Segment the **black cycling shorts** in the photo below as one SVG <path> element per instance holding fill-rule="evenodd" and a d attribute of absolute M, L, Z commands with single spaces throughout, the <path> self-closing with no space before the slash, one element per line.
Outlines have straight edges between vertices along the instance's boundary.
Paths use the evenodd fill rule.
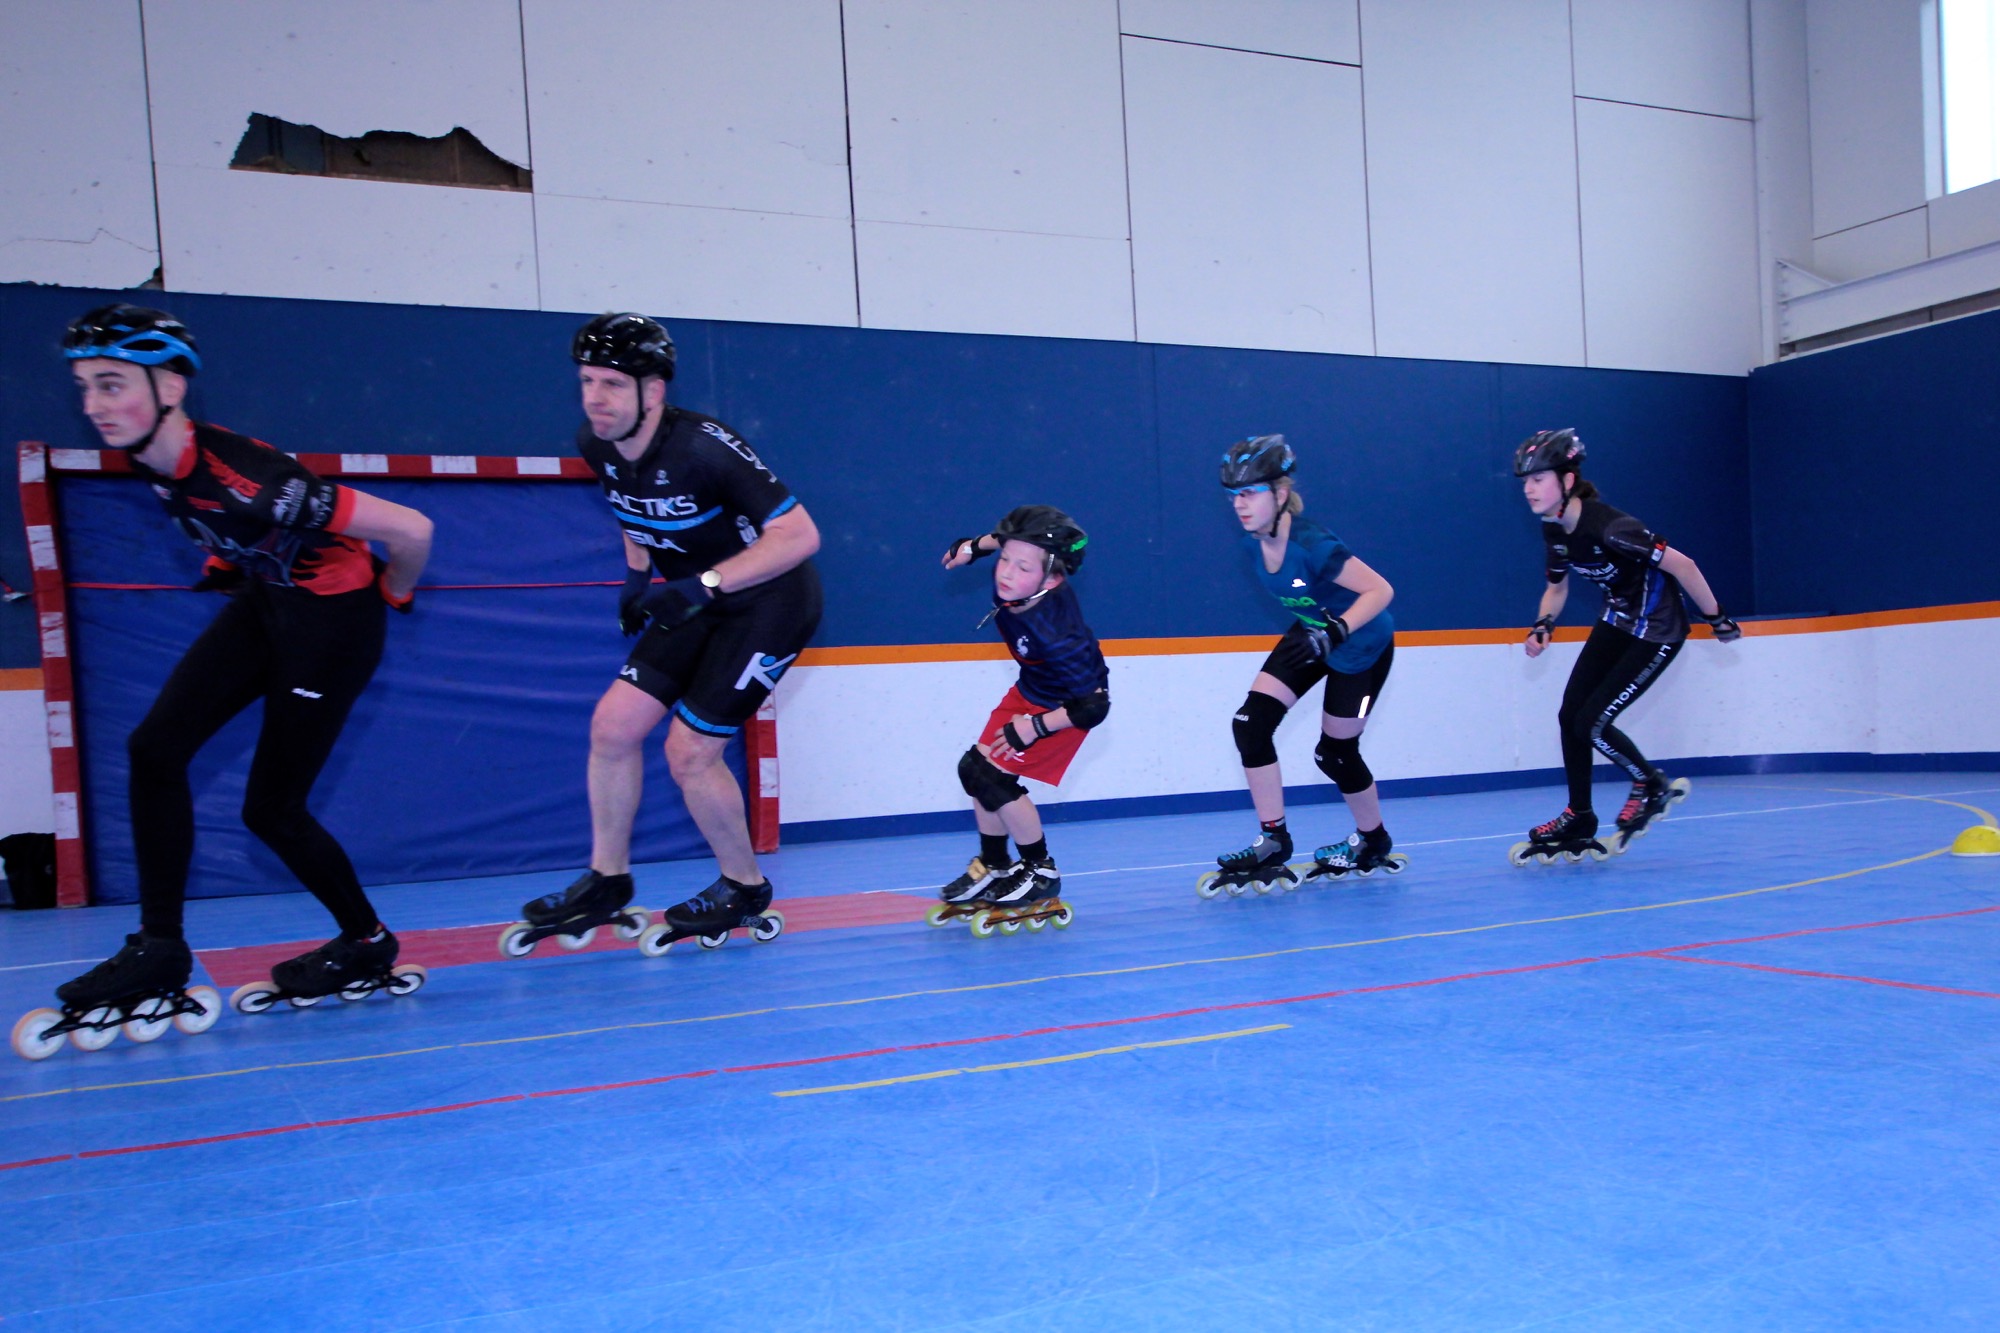
<path fill-rule="evenodd" d="M 1326 680 L 1322 709 L 1327 715 L 1343 718 L 1365 717 L 1389 676 L 1394 654 L 1393 643 L 1387 645 L 1373 663 L 1357 673 L 1333 672 L 1313 651 L 1304 624 L 1295 623 L 1281 638 L 1260 669 L 1280 681 L 1300 699 L 1322 679 Z"/>
<path fill-rule="evenodd" d="M 698 732 L 722 738 L 736 733 L 751 718 L 816 630 L 822 614 L 821 588 L 815 569 L 808 562 L 757 588 L 722 596 L 714 606 L 671 630 L 652 624 L 642 635 L 618 675 L 669 708 L 674 715 Z"/>

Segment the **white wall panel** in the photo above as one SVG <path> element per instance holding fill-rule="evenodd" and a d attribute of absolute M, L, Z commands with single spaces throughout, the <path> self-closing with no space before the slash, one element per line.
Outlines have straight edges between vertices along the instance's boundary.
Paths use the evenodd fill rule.
<path fill-rule="evenodd" d="M 1120 0 L 1121 27 L 1126 34 L 1319 60 L 1359 64 L 1360 54 L 1357 0 Z"/>
<path fill-rule="evenodd" d="M 1908 0 L 1809 0 L 1807 17 L 1811 89 L 1811 138 L 1815 235 L 1825 235 L 1925 205 L 1924 96 L 1918 3 Z"/>
<path fill-rule="evenodd" d="M 1761 323 L 1760 361 L 1775 360 L 1779 340 L 1777 278 L 1779 260 L 1812 266 L 1810 107 L 1806 30 L 1807 0 L 1750 0 L 1759 224 L 1759 270 Z"/>
<path fill-rule="evenodd" d="M 438 137 L 462 126 L 508 162 L 530 164 L 518 0 L 347 0 L 335 5 L 313 0 L 260 0 L 254 4 L 218 4 L 203 0 L 144 0 L 156 159 L 181 166 L 226 167 L 253 111 L 349 137 L 381 129 Z M 608 36 L 592 32 L 591 45 L 603 45 Z"/>
<path fill-rule="evenodd" d="M 522 7 L 537 193 L 847 218 L 849 199 L 839 0 L 595 0 L 584 23 L 571 0 L 525 0 Z"/>
<path fill-rule="evenodd" d="M 0 837 L 23 832 L 51 833 L 55 828 L 52 779 L 44 692 L 40 689 L 0 689 Z"/>
<path fill-rule="evenodd" d="M 1364 354 L 1374 351 L 1369 284 L 1365 170 L 1362 144 L 1360 71 L 1348 66 L 1135 38 L 1126 41 L 1125 76 L 1133 235 L 1132 253 L 1138 338 L 1145 341 Z"/>
<path fill-rule="evenodd" d="M 1739 118 L 1753 114 L 1748 0 L 1573 0 L 1576 92 L 1580 95 Z"/>
<path fill-rule="evenodd" d="M 1361 11 L 1377 351 L 1383 355 L 1581 365 L 1584 353 L 1568 10 L 1566 0 L 1364 0 Z"/>
<path fill-rule="evenodd" d="M 855 224 L 862 326 L 868 327 L 1123 340 L 1134 338 L 1129 244 L 1124 240 L 863 222 Z"/>
<path fill-rule="evenodd" d="M 1744 375 L 1761 360 L 1753 129 L 1748 121 L 1582 99 L 1577 102 L 1587 345 L 1591 366 Z"/>
<path fill-rule="evenodd" d="M 1930 201 L 1928 209 L 1928 229 L 1929 255 L 1934 257 L 1951 254 L 2000 240 L 2000 181 L 1942 196 Z"/>
<path fill-rule="evenodd" d="M 1117 0 L 847 0 L 845 24 L 856 218 L 867 220 L 1124 239 L 1127 233 Z"/>
<path fill-rule="evenodd" d="M 158 264 L 139 13 L 134 4 L 59 5 L 10 3 L 0 9 L 0 281 L 119 288 L 143 283 Z"/>
<path fill-rule="evenodd" d="M 164 267 L 174 290 L 220 293 L 479 307 L 535 308 L 537 297 L 532 198 L 525 193 L 160 165 L 158 175 Z"/>
<path fill-rule="evenodd" d="M 1921 208 L 1814 239 L 1809 270 L 1819 276 L 1837 282 L 1851 281 L 1921 262 L 1929 257 L 1927 211 Z"/>
<path fill-rule="evenodd" d="M 543 309 L 595 312 L 610 309 L 637 309 L 661 316 L 851 326 L 856 322 L 852 232 L 847 219 L 538 195 L 536 205 Z"/>

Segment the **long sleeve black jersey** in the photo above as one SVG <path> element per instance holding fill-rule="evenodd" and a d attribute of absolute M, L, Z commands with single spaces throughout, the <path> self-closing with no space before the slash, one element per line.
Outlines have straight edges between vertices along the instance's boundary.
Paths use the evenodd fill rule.
<path fill-rule="evenodd" d="M 1559 582 L 1572 570 L 1601 587 L 1605 593 L 1601 621 L 1651 643 L 1671 643 L 1687 638 L 1689 625 L 1678 582 L 1657 567 L 1669 547 L 1666 539 L 1648 530 L 1639 520 L 1600 501 L 1584 500 L 1575 531 L 1566 534 L 1560 523 L 1544 522 L 1541 528 L 1546 547 L 1546 576 L 1551 584 Z"/>

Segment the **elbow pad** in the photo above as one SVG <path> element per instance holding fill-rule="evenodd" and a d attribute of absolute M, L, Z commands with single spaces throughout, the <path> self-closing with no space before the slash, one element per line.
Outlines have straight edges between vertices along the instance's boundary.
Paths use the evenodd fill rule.
<path fill-rule="evenodd" d="M 1101 690 L 1068 702 L 1063 706 L 1072 726 L 1087 731 L 1098 725 L 1107 717 L 1110 705 L 1108 691 Z"/>

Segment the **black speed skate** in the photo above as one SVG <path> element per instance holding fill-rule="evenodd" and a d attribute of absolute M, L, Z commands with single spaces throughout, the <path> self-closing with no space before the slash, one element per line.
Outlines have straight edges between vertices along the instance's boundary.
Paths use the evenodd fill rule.
<path fill-rule="evenodd" d="M 1248 893 L 1265 894 L 1274 889 L 1293 890 L 1300 884 L 1299 875 L 1286 863 L 1293 850 L 1288 831 L 1280 830 L 1275 833 L 1261 832 L 1255 843 L 1245 849 L 1217 857 L 1219 870 L 1206 872 L 1197 879 L 1196 892 L 1202 899 L 1212 899 L 1226 892 L 1233 897 Z"/>
<path fill-rule="evenodd" d="M 221 999 L 213 987 L 187 987 L 194 960 L 184 940 L 152 938 L 133 933 L 116 955 L 56 989 L 61 1009 L 39 1008 L 23 1016 L 13 1028 L 11 1043 L 16 1053 L 29 1061 L 50 1058 L 67 1040 L 83 1051 L 98 1051 L 113 1042 L 121 1029 L 131 1041 L 143 1043 L 157 1039 L 172 1025 L 191 1035 L 206 1031 L 221 1013 Z"/>
<path fill-rule="evenodd" d="M 1628 850 L 1632 841 L 1643 835 L 1654 822 L 1665 817 L 1671 808 L 1687 797 L 1691 789 L 1691 783 L 1685 777 L 1668 781 L 1663 774 L 1655 773 L 1645 781 L 1633 784 L 1628 799 L 1616 820 L 1617 833 L 1614 850 L 1621 853 Z"/>
<path fill-rule="evenodd" d="M 939 890 L 940 902 L 930 908 L 925 917 L 927 924 L 936 927 L 971 918 L 988 906 L 986 895 L 990 889 L 1013 874 L 1019 863 L 989 868 L 981 857 L 975 856 L 970 861 L 965 872 Z"/>
<path fill-rule="evenodd" d="M 620 940 L 637 940 L 652 922 L 648 909 L 630 905 L 635 892 L 630 874 L 604 875 L 589 869 L 562 891 L 529 901 L 522 909 L 523 920 L 507 925 L 497 940 L 499 952 L 505 958 L 526 957 L 540 941 L 552 937 L 566 950 L 579 950 L 590 945 L 599 927 L 609 925 Z"/>
<path fill-rule="evenodd" d="M 1049 926 L 1065 930 L 1073 919 L 1073 910 L 1060 899 L 1061 877 L 1053 860 L 1045 859 L 1018 862 L 986 889 L 986 898 L 968 924 L 974 937 L 987 938 L 997 932 L 1012 935 L 1024 928 L 1037 931 Z"/>
<path fill-rule="evenodd" d="M 742 885 L 721 876 L 716 882 L 693 897 L 664 911 L 662 922 L 648 927 L 639 938 L 639 950 L 649 958 L 664 955 L 676 941 L 693 936 L 705 950 L 722 947 L 733 929 L 747 928 L 755 941 L 761 943 L 776 939 L 785 927 L 782 913 L 769 910 L 773 892 L 768 880 L 753 886 Z"/>
<path fill-rule="evenodd" d="M 1598 824 L 1596 815 L 1589 811 L 1578 813 L 1566 807 L 1557 817 L 1532 829 L 1528 840 L 1514 844 L 1508 854 L 1509 863 L 1524 867 L 1532 860 L 1545 865 L 1552 864 L 1559 858 L 1575 864 L 1587 857 L 1594 861 L 1605 861 L 1613 852 L 1597 838 Z"/>
<path fill-rule="evenodd" d="M 396 964 L 400 946 L 395 936 L 382 927 L 375 938 L 356 939 L 343 934 L 300 956 L 275 964 L 270 981 L 248 983 L 231 994 L 230 1005 L 242 1014 L 263 1013 L 282 1000 L 295 1008 L 310 1008 L 331 994 L 347 1001 L 361 1001 L 380 989 L 398 997 L 415 992 L 425 984 L 428 970 L 417 964 Z"/>
<path fill-rule="evenodd" d="M 1317 849 L 1314 854 L 1314 863 L 1306 872 L 1305 882 L 1309 884 L 1322 879 L 1337 879 L 1352 876 L 1371 876 L 1379 871 L 1392 875 L 1401 873 L 1409 864 L 1408 856 L 1390 850 L 1394 843 L 1385 830 L 1378 828 L 1372 837 L 1358 830 L 1341 842 Z"/>

